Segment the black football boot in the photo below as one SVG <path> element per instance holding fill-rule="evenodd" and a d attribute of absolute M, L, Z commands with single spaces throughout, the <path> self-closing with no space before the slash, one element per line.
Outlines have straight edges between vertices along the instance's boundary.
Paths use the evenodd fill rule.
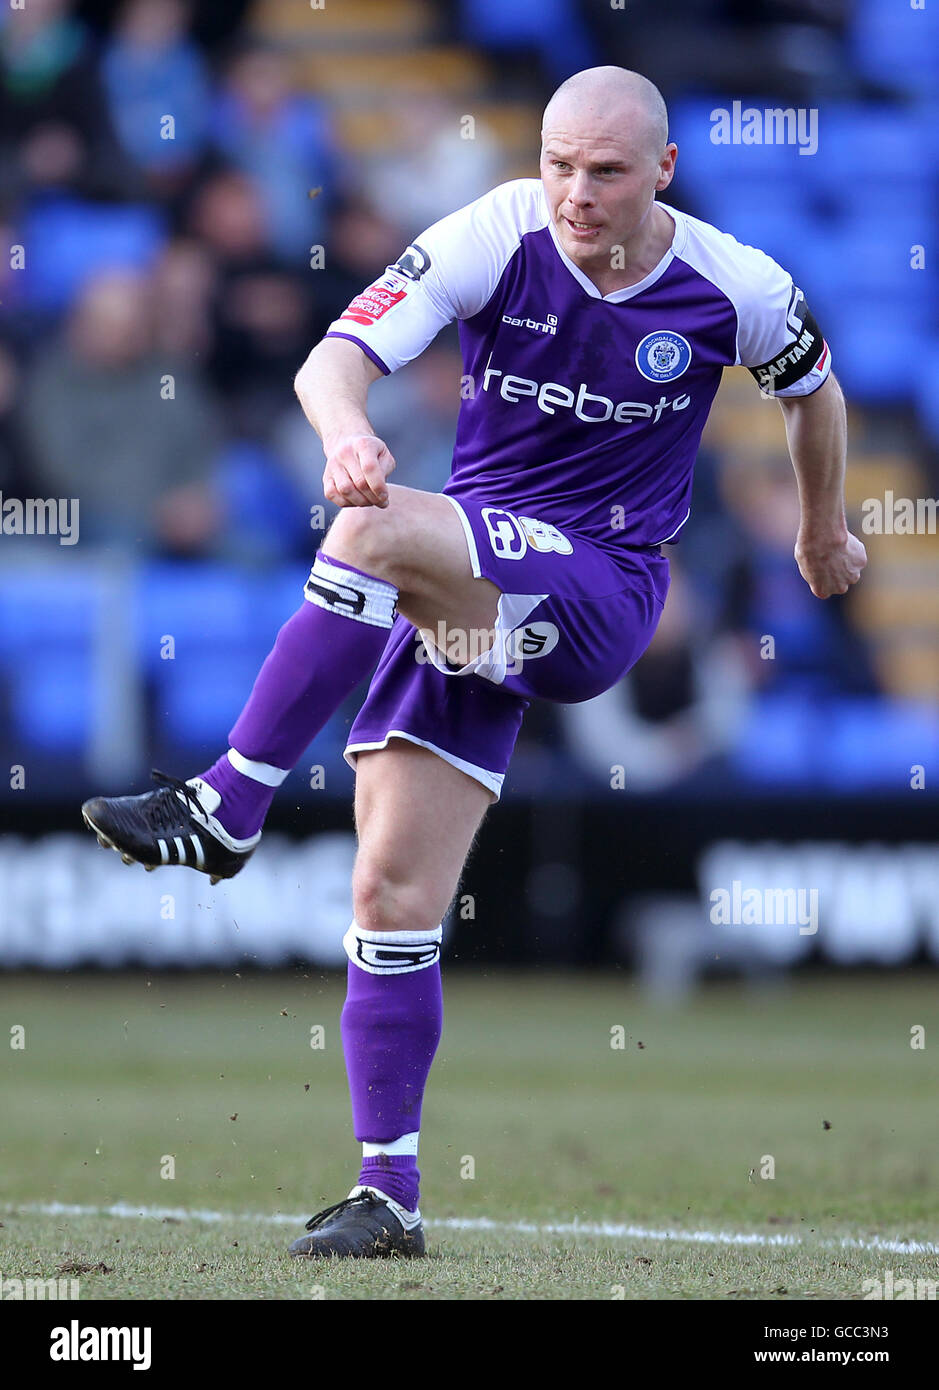
<path fill-rule="evenodd" d="M 187 783 L 154 770 L 152 777 L 158 789 L 138 796 L 96 797 L 84 802 L 82 814 L 85 824 L 97 834 L 99 845 L 118 851 L 125 863 L 140 862 L 149 872 L 164 865 L 181 864 L 209 875 L 212 883 L 234 877 L 245 865 L 261 838 L 261 831 L 245 841 L 232 838 L 213 814 L 222 800 L 216 791 L 197 777 Z"/>
<path fill-rule="evenodd" d="M 331 1256 L 351 1258 L 407 1258 L 424 1256 L 425 1248 L 420 1211 L 408 1212 L 396 1202 L 375 1189 L 367 1187 L 355 1187 L 347 1198 L 312 1217 L 305 1226 L 309 1234 L 294 1241 L 288 1250 L 293 1257 L 312 1258 Z"/>

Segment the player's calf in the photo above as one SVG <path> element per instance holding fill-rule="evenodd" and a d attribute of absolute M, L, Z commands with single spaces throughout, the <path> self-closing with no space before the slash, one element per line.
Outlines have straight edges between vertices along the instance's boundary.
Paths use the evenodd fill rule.
<path fill-rule="evenodd" d="M 231 735 L 232 748 L 210 768 L 187 783 L 157 774 L 158 790 L 136 797 L 95 797 L 83 806 L 83 817 L 103 845 L 119 850 L 125 862 L 139 862 L 149 869 L 177 863 L 209 874 L 214 881 L 237 874 L 260 840 L 261 829 L 275 791 L 323 725 L 379 658 L 394 620 L 397 589 L 383 581 L 336 564 L 320 551 L 304 590 L 304 603 L 281 629 Z"/>

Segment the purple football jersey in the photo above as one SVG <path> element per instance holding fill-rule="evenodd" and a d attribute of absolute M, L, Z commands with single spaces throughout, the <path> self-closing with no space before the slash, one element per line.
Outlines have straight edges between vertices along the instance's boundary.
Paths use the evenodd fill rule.
<path fill-rule="evenodd" d="M 830 353 L 790 276 L 767 255 L 678 210 L 664 208 L 676 224 L 672 246 L 643 281 L 605 296 L 565 253 L 557 240 L 540 179 L 508 182 L 426 230 L 330 327 L 326 335 L 350 338 L 387 374 L 419 355 L 445 324 L 458 319 L 465 376 L 448 494 L 526 514 L 582 535 L 611 553 L 675 540 L 689 516 L 694 461 L 704 425 L 725 365 L 748 366 L 763 390 L 782 396 L 810 394 L 830 373 Z"/>

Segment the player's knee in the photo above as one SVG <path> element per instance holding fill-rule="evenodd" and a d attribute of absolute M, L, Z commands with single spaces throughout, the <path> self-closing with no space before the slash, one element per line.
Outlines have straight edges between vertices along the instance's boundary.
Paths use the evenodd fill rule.
<path fill-rule="evenodd" d="M 349 507 L 340 511 L 326 537 L 323 549 L 332 560 L 348 562 L 366 573 L 392 582 L 391 573 L 394 563 L 395 537 L 397 528 L 387 513 L 372 507 Z"/>
<path fill-rule="evenodd" d="M 392 877 L 382 865 L 359 857 L 353 876 L 353 904 L 355 919 L 359 926 L 366 930 L 377 931 L 411 930 L 418 931 L 432 930 L 439 925 L 441 913 L 435 914 L 432 892 L 428 892 L 427 886 Z"/>

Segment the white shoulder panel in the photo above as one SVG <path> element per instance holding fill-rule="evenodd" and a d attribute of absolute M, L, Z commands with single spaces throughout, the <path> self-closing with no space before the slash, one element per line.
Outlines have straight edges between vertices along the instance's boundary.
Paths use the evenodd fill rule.
<path fill-rule="evenodd" d="M 794 286 L 791 275 L 767 254 L 700 220 L 678 213 L 685 231 L 680 257 L 714 284 L 732 303 L 737 316 L 736 363 L 753 368 L 780 361 L 796 347 L 804 330 L 805 301 L 801 291 Z M 774 392 L 782 397 L 810 394 L 826 379 L 831 367 L 830 354 L 819 337 L 817 364 L 792 385 Z"/>
<path fill-rule="evenodd" d="M 327 330 L 327 336 L 344 335 L 358 342 L 390 373 L 419 355 L 447 323 L 474 316 L 490 301 L 504 271 L 526 233 L 548 225 L 549 217 L 540 179 L 525 179 L 509 181 L 429 227 L 406 249 L 401 258 L 359 296 Z"/>

